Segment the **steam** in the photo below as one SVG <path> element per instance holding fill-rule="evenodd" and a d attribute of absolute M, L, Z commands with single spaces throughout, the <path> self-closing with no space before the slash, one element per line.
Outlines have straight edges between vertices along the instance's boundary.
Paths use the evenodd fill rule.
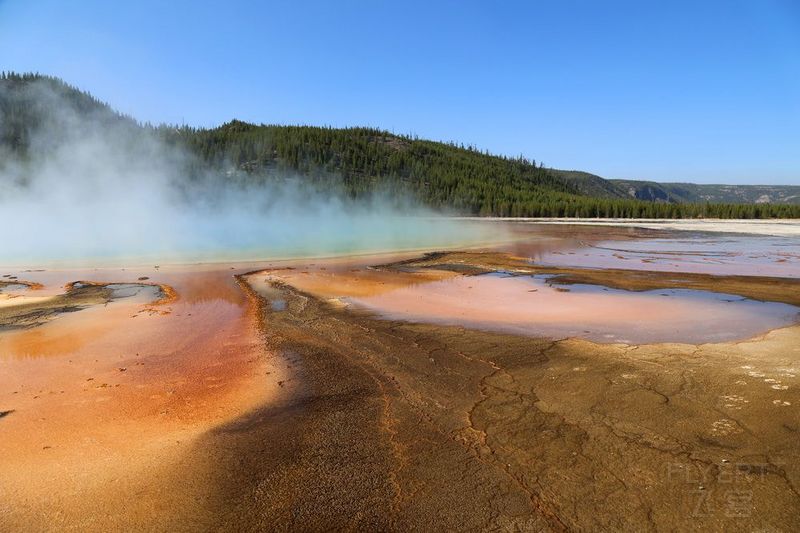
<path fill-rule="evenodd" d="M 383 195 L 356 202 L 316 189 L 295 175 L 275 175 L 254 185 L 234 171 L 219 175 L 205 169 L 188 153 L 161 141 L 149 130 L 143 130 L 126 120 L 106 115 L 88 116 L 47 86 L 39 81 L 30 85 L 26 97 L 40 105 L 44 120 L 29 132 L 30 152 L 24 157 L 0 153 L 0 223 L 3 233 L 0 264 L 42 265 L 57 262 L 75 262 L 95 265 L 125 260 L 158 261 L 195 261 L 221 259 L 262 259 L 307 255 L 321 255 L 454 245 L 481 237 L 459 223 L 449 221 L 424 208 Z M 5 118 L 0 115 L 0 131 Z"/>

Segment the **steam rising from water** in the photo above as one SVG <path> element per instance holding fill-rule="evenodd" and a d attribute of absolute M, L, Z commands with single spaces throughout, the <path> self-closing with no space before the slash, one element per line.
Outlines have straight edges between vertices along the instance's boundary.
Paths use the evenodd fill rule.
<path fill-rule="evenodd" d="M 45 107 L 46 122 L 31 133 L 30 157 L 22 158 L 0 154 L 0 223 L 3 229 L 0 264 L 33 266 L 56 262 L 97 264 L 120 260 L 187 261 L 229 258 L 271 258 L 298 255 L 318 255 L 451 245 L 481 237 L 462 223 L 449 221 L 415 205 L 398 206 L 397 200 L 384 197 L 356 203 L 314 190 L 296 176 L 277 176 L 255 186 L 233 176 L 220 176 L 205 172 L 188 174 L 188 169 L 201 167 L 189 154 L 160 142 L 155 136 L 122 120 L 76 112 L 72 104 L 39 83 L 28 88 Z"/>

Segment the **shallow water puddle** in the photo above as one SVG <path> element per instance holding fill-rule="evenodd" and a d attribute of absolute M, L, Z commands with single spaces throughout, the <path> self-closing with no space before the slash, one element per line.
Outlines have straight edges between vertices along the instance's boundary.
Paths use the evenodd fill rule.
<path fill-rule="evenodd" d="M 581 337 L 600 342 L 617 342 L 633 344 L 661 342 L 705 343 L 746 339 L 773 329 L 793 324 L 800 319 L 800 308 L 791 305 L 750 300 L 734 295 L 684 289 L 666 289 L 642 292 L 627 291 L 591 285 L 559 285 L 549 276 L 512 276 L 501 274 L 488 274 L 479 276 L 456 278 L 407 287 L 370 297 L 345 299 L 350 305 L 371 310 L 386 318 L 438 323 L 556 338 Z"/>
<path fill-rule="evenodd" d="M 8 284 L 0 284 L 0 307 L 13 305 L 21 302 L 26 293 L 29 289 L 29 287 L 22 284 L 10 283 Z"/>
<path fill-rule="evenodd" d="M 692 233 L 676 238 L 661 238 L 630 241 L 604 241 L 593 244 L 587 243 L 570 251 L 552 251 L 532 259 L 538 264 L 556 266 L 572 266 L 596 268 L 616 268 L 640 270 L 686 272 L 726 275 L 738 275 L 800 278 L 800 239 L 793 237 L 779 237 L 736 235 L 717 235 Z"/>
<path fill-rule="evenodd" d="M 133 301 L 146 303 L 156 300 L 161 294 L 161 290 L 158 286 L 154 285 L 127 283 L 116 283 L 114 284 L 108 284 L 107 288 L 111 289 L 112 293 L 112 298 L 117 299 L 130 299 L 131 303 Z"/>
<path fill-rule="evenodd" d="M 28 286 L 23 284 L 16 283 L 12 283 L 4 284 L 0 285 L 0 293 L 11 293 L 26 290 L 28 289 Z"/>

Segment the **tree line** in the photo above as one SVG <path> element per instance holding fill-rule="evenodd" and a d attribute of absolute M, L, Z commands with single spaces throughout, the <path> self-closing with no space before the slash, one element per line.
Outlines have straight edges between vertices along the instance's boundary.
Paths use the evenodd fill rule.
<path fill-rule="evenodd" d="M 258 179 L 287 172 L 296 173 L 317 181 L 329 180 L 351 197 L 356 198 L 379 191 L 407 195 L 428 206 L 468 215 L 507 217 L 657 218 L 664 219 L 695 218 L 800 218 L 800 206 L 781 204 L 727 204 L 656 202 L 631 199 L 610 199 L 582 195 L 574 185 L 536 161 L 494 155 L 452 143 L 440 143 L 369 128 L 340 128 L 301 126 L 255 125 L 235 120 L 215 129 L 163 126 L 155 128 L 160 136 L 170 142 L 183 145 L 212 167 L 220 169 L 234 169 Z"/>
<path fill-rule="evenodd" d="M 120 131 L 153 135 L 178 150 L 188 151 L 193 157 L 187 158 L 186 169 L 189 179 L 197 173 L 211 174 L 223 180 L 241 180 L 257 183 L 265 180 L 298 177 L 303 183 L 354 199 L 375 195 L 407 198 L 433 208 L 453 213 L 479 216 L 645 218 L 800 218 L 800 205 L 774 204 L 740 204 L 659 202 L 621 198 L 604 198 L 582 194 L 575 184 L 535 160 L 494 155 L 471 146 L 429 141 L 408 135 L 399 135 L 372 128 L 341 128 L 302 126 L 256 125 L 235 120 L 216 128 L 140 124 L 130 117 L 118 113 L 89 94 L 68 85 L 56 78 L 34 74 L 4 73 L 0 74 L 0 149 L 16 157 L 37 156 L 29 153 L 31 132 L 51 126 L 53 120 L 52 99 L 36 88 L 46 87 L 50 95 L 57 95 L 61 103 L 93 123 L 111 124 Z"/>

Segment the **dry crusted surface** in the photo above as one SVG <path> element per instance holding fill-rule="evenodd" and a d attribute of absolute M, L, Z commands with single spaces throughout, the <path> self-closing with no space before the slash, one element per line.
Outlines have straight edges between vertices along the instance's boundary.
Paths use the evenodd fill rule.
<path fill-rule="evenodd" d="M 63 294 L 57 295 L 44 301 L 31 302 L 7 307 L 0 307 L 0 332 L 4 330 L 36 327 L 54 318 L 60 314 L 78 311 L 94 305 L 106 304 L 112 300 L 112 290 L 99 285 L 91 285 L 77 288 L 72 286 Z"/>
<path fill-rule="evenodd" d="M 81 281 L 71 283 L 66 286 L 63 294 L 56 295 L 43 301 L 36 301 L 5 307 L 0 307 L 0 331 L 16 329 L 27 329 L 39 326 L 55 318 L 60 314 L 75 312 L 97 305 L 104 305 L 110 303 L 114 298 L 113 290 L 108 287 L 109 283 Z M 159 290 L 159 298 L 152 305 L 171 302 L 177 297 L 175 292 L 170 286 L 138 282 L 131 285 L 156 286 Z M 24 281 L 20 281 L 7 284 L 25 285 L 34 290 L 41 289 L 40 285 Z"/>
<path fill-rule="evenodd" d="M 284 284 L 275 284 L 275 294 L 287 303 L 276 309 L 261 299 L 264 343 L 283 357 L 292 378 L 283 383 L 286 398 L 204 436 L 194 452 L 214 463 L 212 512 L 219 520 L 212 528 L 237 531 L 274 529 L 487 530 L 561 531 L 566 530 L 744 530 L 795 531 L 800 529 L 800 431 L 798 380 L 800 361 L 800 327 L 786 328 L 746 342 L 711 345 L 602 345 L 580 340 L 553 341 L 457 328 L 386 321 L 336 307 Z M 681 275 L 686 285 L 797 303 L 797 287 L 790 281 Z M 461 272 L 531 269 L 515 259 L 495 254 L 444 254 L 386 267 L 406 269 L 451 266 Z M 673 274 L 546 269 L 574 279 L 640 290 L 667 285 Z"/>

